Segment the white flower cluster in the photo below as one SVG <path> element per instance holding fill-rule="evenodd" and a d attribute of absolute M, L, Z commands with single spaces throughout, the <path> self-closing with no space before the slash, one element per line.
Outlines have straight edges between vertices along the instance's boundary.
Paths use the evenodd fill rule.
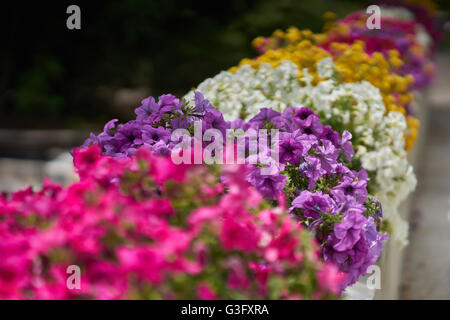
<path fill-rule="evenodd" d="M 331 57 L 327 57 L 329 58 L 325 58 L 318 62 L 317 65 L 318 76 L 322 78 L 331 78 L 334 72 L 334 65 L 333 61 Z"/>
<path fill-rule="evenodd" d="M 414 14 L 409 10 L 403 7 L 387 6 L 380 6 L 380 10 L 382 18 L 394 18 L 399 19 L 405 21 L 409 21 L 414 20 Z"/>
<path fill-rule="evenodd" d="M 373 182 L 377 185 L 373 188 L 375 197 L 382 203 L 384 215 L 390 222 L 393 230 L 392 236 L 402 247 L 408 243 L 408 223 L 399 216 L 399 206 L 416 187 L 417 181 L 412 167 L 407 160 L 407 154 L 404 148 L 403 132 L 406 128 L 405 119 L 403 115 L 397 112 L 390 112 L 384 118 L 375 132 L 376 138 L 373 144 L 369 147 L 357 146 L 356 157 L 360 159 L 363 167 L 369 172 L 373 172 L 376 174 Z"/>
<path fill-rule="evenodd" d="M 308 80 L 306 86 L 302 86 L 298 80 L 298 69 L 291 61 L 286 61 L 276 68 L 264 63 L 257 71 L 245 64 L 234 73 L 224 72 L 201 83 L 196 90 L 200 91 L 213 105 L 223 113 L 226 120 L 230 121 L 240 118 L 248 120 L 259 112 L 261 108 L 271 108 L 281 112 L 288 106 L 307 106 L 314 110 L 325 124 L 329 124 L 336 130 L 341 131 L 345 129 L 353 134 L 352 142 L 355 150 L 355 156 L 373 179 L 369 183 L 369 191 L 382 202 L 384 216 L 392 226 L 392 238 L 402 245 L 407 243 L 408 224 L 399 215 L 398 206 L 415 187 L 416 180 L 412 167 L 408 162 L 404 144 L 403 133 L 406 128 L 405 118 L 401 113 L 391 112 L 386 115 L 386 110 L 379 90 L 367 81 L 340 84 L 332 79 L 334 72 L 334 65 L 331 59 L 324 59 L 318 63 L 318 70 L 321 78 L 332 78 L 311 86 Z M 193 90 L 184 98 L 192 100 Z M 306 68 L 303 72 L 305 79 L 309 76 Z"/>
<path fill-rule="evenodd" d="M 234 73 L 224 71 L 212 78 L 207 79 L 200 84 L 196 89 L 202 93 L 211 103 L 223 113 L 225 120 L 230 121 L 240 118 L 244 120 L 248 120 L 259 112 L 260 108 L 272 108 L 279 111 L 284 109 L 288 106 L 286 98 L 292 95 L 292 91 L 300 88 L 297 78 L 298 74 L 298 69 L 290 62 L 286 61 L 277 68 L 273 68 L 268 64 L 263 64 L 257 71 L 248 65 L 242 66 Z M 194 93 L 192 90 L 184 98 L 187 100 L 192 100 Z"/>

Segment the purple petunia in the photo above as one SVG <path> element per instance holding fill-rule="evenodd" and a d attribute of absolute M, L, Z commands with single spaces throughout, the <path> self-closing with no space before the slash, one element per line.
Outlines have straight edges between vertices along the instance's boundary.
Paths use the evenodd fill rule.
<path fill-rule="evenodd" d="M 291 204 L 290 211 L 297 209 L 303 209 L 303 213 L 304 217 L 316 218 L 320 218 L 321 215 L 331 209 L 332 202 L 331 198 L 326 194 L 319 192 L 312 193 L 308 191 L 302 191 L 299 196 L 294 199 Z"/>
<path fill-rule="evenodd" d="M 149 97 L 147 98 L 146 98 L 141 101 L 141 105 L 140 107 L 135 109 L 135 114 L 136 112 L 137 117 L 136 119 L 140 121 L 144 121 L 148 119 L 150 115 L 151 115 L 157 112 L 159 108 L 158 104 L 156 103 L 154 98 L 153 97 Z M 159 121 L 160 119 L 156 120 Z"/>
<path fill-rule="evenodd" d="M 329 140 L 321 140 L 322 145 L 318 146 L 317 148 L 317 152 L 319 153 L 318 157 L 320 161 L 321 165 L 321 166 L 325 171 L 329 172 L 333 171 L 337 164 L 337 150 Z"/>
<path fill-rule="evenodd" d="M 318 158 L 311 156 L 307 156 L 304 161 L 300 164 L 299 168 L 299 172 L 300 176 L 304 177 L 305 175 L 309 180 L 308 189 L 311 190 L 315 187 L 317 180 L 318 179 L 323 176 L 325 172 L 321 168 L 320 164 L 320 160 Z"/>
<path fill-rule="evenodd" d="M 194 112 L 197 113 L 201 114 L 205 112 L 206 110 L 210 109 L 214 109 L 214 108 L 209 101 L 210 100 L 205 99 L 201 92 L 197 91 L 195 91 L 194 94 L 194 98 L 195 106 L 193 109 Z"/>
<path fill-rule="evenodd" d="M 346 214 L 342 222 L 335 225 L 334 233 L 330 234 L 323 252 L 324 260 L 337 264 L 341 270 L 347 273 L 347 278 L 344 284 L 345 287 L 356 282 L 361 275 L 367 274 L 367 269 L 376 262 L 383 248 L 383 242 L 389 239 L 387 234 L 381 235 L 376 229 L 373 217 L 366 218 L 360 214 Z"/>
<path fill-rule="evenodd" d="M 265 123 L 269 122 L 273 119 L 281 115 L 280 114 L 280 113 L 272 109 L 266 108 L 262 108 L 260 112 L 255 116 L 251 119 L 249 121 L 253 128 L 260 129 L 264 127 Z"/>
<path fill-rule="evenodd" d="M 343 151 L 345 156 L 347 157 L 348 161 L 351 161 L 354 154 L 354 150 L 352 144 L 350 140 L 351 140 L 352 136 L 350 132 L 346 130 L 343 131 L 341 142 L 340 145 Z"/>
<path fill-rule="evenodd" d="M 127 156 L 131 155 L 135 153 L 137 147 L 143 145 L 142 136 L 142 130 L 141 132 L 142 124 L 138 121 L 132 120 L 127 123 L 118 125 L 117 131 L 114 135 L 114 139 L 109 139 L 105 145 L 103 146 L 106 154 L 114 156 L 116 155 L 123 154 Z"/>
<path fill-rule="evenodd" d="M 279 154 L 279 159 L 281 163 L 286 163 L 288 162 L 294 165 L 298 165 L 301 159 L 303 152 L 303 146 L 301 141 L 297 140 L 295 135 L 288 133 L 280 133 Z"/>
<path fill-rule="evenodd" d="M 306 122 L 306 121 L 311 115 L 315 115 L 312 109 L 306 107 L 302 107 L 297 109 L 296 109 L 294 113 L 294 118 L 300 121 Z"/>
<path fill-rule="evenodd" d="M 219 110 L 213 109 L 210 109 L 206 110 L 204 117 L 203 115 L 202 128 L 203 132 L 209 129 L 216 129 L 220 131 L 222 134 L 224 138 L 226 134 L 226 129 L 228 129 L 229 125 L 224 119 L 222 114 Z"/>
<path fill-rule="evenodd" d="M 254 128 L 260 128 L 266 125 L 279 130 L 278 152 L 280 164 L 286 165 L 287 170 L 275 171 L 273 175 L 263 176 L 256 166 L 248 181 L 266 197 L 273 200 L 283 190 L 288 193 L 287 198 L 293 199 L 290 205 L 290 211 L 311 230 L 316 234 L 316 239 L 322 244 L 322 254 L 325 260 L 335 263 L 341 271 L 347 272 L 346 286 L 354 283 L 360 275 L 365 274 L 367 267 L 375 262 L 381 252 L 383 241 L 387 238 L 378 232 L 374 224 L 374 219 L 381 211 L 381 207 L 377 207 L 375 212 L 367 212 L 366 201 L 368 197 L 367 187 L 368 175 L 364 169 L 358 172 L 349 169 L 346 165 L 346 161 L 351 161 L 354 153 L 351 141 L 352 135 L 344 130 L 342 137 L 329 126 L 324 126 L 316 114 L 308 108 L 287 107 L 280 115 L 265 108 L 248 123 Z M 244 128 L 245 124 L 241 121 L 234 121 L 232 127 Z M 286 175 L 286 181 L 282 175 Z"/>
<path fill-rule="evenodd" d="M 331 192 L 335 205 L 333 209 L 333 213 L 364 213 L 366 209 L 364 205 L 364 204 L 357 202 L 355 198 L 351 196 L 346 195 L 340 190 L 332 190 L 332 192 Z"/>
<path fill-rule="evenodd" d="M 320 136 L 323 130 L 323 126 L 318 116 L 313 113 L 311 109 L 304 107 L 295 111 L 295 112 L 292 118 L 294 124 L 298 126 L 302 131 L 303 133 L 308 134 L 312 134 L 316 136 Z"/>
<path fill-rule="evenodd" d="M 151 145 L 161 141 L 167 144 L 170 140 L 171 132 L 169 129 L 164 128 L 160 126 L 156 128 L 155 128 L 150 125 L 144 125 L 142 128 L 142 140 L 147 144 Z"/>
<path fill-rule="evenodd" d="M 265 197 L 272 200 L 276 200 L 278 196 L 282 191 L 285 186 L 286 182 L 286 176 L 276 171 L 272 174 L 263 175 L 260 168 L 254 167 L 250 172 L 248 178 L 249 183 L 254 186 L 256 190 L 257 190 Z"/>
<path fill-rule="evenodd" d="M 341 252 L 352 248 L 361 237 L 361 231 L 367 220 L 362 214 L 358 213 L 345 213 L 342 222 L 335 225 L 334 232 L 332 236 L 336 238 L 337 242 L 333 244 L 333 249 L 339 252 Z"/>
<path fill-rule="evenodd" d="M 327 140 L 331 142 L 335 148 L 339 148 L 341 145 L 341 139 L 338 132 L 337 132 L 330 127 L 332 126 L 326 125 L 323 128 L 322 132 L 320 135 L 319 139 L 323 140 Z"/>
<path fill-rule="evenodd" d="M 356 199 L 356 201 L 362 204 L 364 203 L 368 195 L 367 188 L 366 190 L 367 184 L 367 180 L 362 180 L 354 179 L 349 176 L 344 176 L 341 181 L 331 192 L 334 194 L 337 192 L 341 192 L 345 195 Z"/>
<path fill-rule="evenodd" d="M 220 130 L 224 135 L 229 123 L 225 122 L 221 113 L 212 106 L 200 93 L 196 93 L 194 99 L 194 106 L 190 108 L 182 108 L 184 103 L 179 99 L 173 95 L 169 94 L 161 95 L 157 102 L 152 96 L 142 100 L 141 106 L 135 109 L 136 119 L 123 124 L 116 125 L 117 119 L 109 121 L 105 126 L 103 132 L 96 136 L 92 133 L 83 145 L 85 146 L 95 143 L 100 145 L 104 153 L 111 156 L 120 157 L 129 156 L 135 153 L 137 148 L 144 145 L 151 148 L 154 152 L 164 155 L 168 155 L 174 145 L 170 140 L 172 132 L 177 129 L 187 129 L 193 125 L 194 121 L 203 120 L 204 129 L 213 128 Z M 187 109 L 189 113 L 185 114 Z"/>

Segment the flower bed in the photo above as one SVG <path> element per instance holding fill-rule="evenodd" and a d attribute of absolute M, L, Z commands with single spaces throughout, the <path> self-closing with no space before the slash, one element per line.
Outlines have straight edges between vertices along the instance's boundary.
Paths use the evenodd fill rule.
<path fill-rule="evenodd" d="M 368 17 L 364 12 L 356 12 L 341 20 L 330 22 L 322 35 L 293 28 L 253 41 L 261 55 L 250 59 L 244 59 L 236 66 L 204 81 L 181 99 L 169 94 L 145 98 L 135 112 L 137 118 L 122 124 L 112 119 L 98 135 L 92 134 L 81 147 L 74 150 L 74 162 L 80 181 L 64 188 L 47 181 L 39 193 L 28 189 L 0 198 L 0 227 L 1 233 L 0 298 L 183 299 L 323 299 L 340 297 L 346 288 L 356 283 L 376 263 L 386 243 L 390 251 L 382 254 L 381 263 L 391 282 L 395 283 L 399 265 L 392 257 L 408 242 L 408 222 L 398 209 L 415 187 L 416 179 L 408 154 L 418 136 L 419 122 L 414 109 L 414 94 L 430 84 L 434 73 L 431 57 L 438 38 L 432 27 L 433 12 L 417 5 L 396 6 L 386 3 L 382 8 L 381 23 L 384 29 L 368 32 L 365 23 Z M 73 291 L 66 283 L 66 267 L 74 265 L 82 270 L 81 285 Z"/>

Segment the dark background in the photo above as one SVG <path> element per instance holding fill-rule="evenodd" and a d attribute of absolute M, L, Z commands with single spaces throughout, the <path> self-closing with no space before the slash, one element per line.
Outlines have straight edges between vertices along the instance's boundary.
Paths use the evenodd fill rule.
<path fill-rule="evenodd" d="M 133 110 L 143 98 L 149 95 L 157 96 L 169 92 L 181 96 L 206 78 L 234 65 L 242 58 L 254 56 L 256 52 L 251 47 L 251 40 L 258 35 L 269 35 L 277 28 L 284 29 L 292 25 L 321 32 L 324 12 L 331 10 L 341 17 L 366 5 L 368 1 L 332 0 L 230 0 L 225 1 L 163 0 L 127 0 L 123 1 L 101 1 L 15 2 L 6 6 L 2 4 L 2 31 L 0 55 L 0 128 L 41 129 L 100 129 L 104 122 L 114 117 L 127 120 L 133 117 Z M 66 29 L 67 7 L 71 4 L 78 4 L 81 10 L 81 30 L 70 30 Z M 444 10 L 449 7 L 449 1 L 438 1 Z"/>

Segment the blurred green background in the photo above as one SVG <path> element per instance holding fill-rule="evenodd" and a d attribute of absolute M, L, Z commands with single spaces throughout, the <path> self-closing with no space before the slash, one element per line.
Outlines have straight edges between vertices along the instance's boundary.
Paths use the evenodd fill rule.
<path fill-rule="evenodd" d="M 17 2 L 2 8 L 5 35 L 2 40 L 0 63 L 0 128 L 69 128 L 82 129 L 101 128 L 104 122 L 115 116 L 123 120 L 131 118 L 134 109 L 145 96 L 167 93 L 182 95 L 203 80 L 237 63 L 242 58 L 256 55 L 250 44 L 253 38 L 259 35 L 270 35 L 276 27 L 283 29 L 292 25 L 321 32 L 324 11 L 334 11 L 339 18 L 367 4 L 367 1 L 333 0 L 300 1 L 296 0 L 229 0 L 225 1 L 161 0 L 127 0 L 123 1 L 68 1 L 22 4 Z M 81 7 L 81 30 L 67 30 L 66 25 L 66 7 L 72 3 Z M 449 8 L 449 1 L 438 1 L 444 9 Z"/>

